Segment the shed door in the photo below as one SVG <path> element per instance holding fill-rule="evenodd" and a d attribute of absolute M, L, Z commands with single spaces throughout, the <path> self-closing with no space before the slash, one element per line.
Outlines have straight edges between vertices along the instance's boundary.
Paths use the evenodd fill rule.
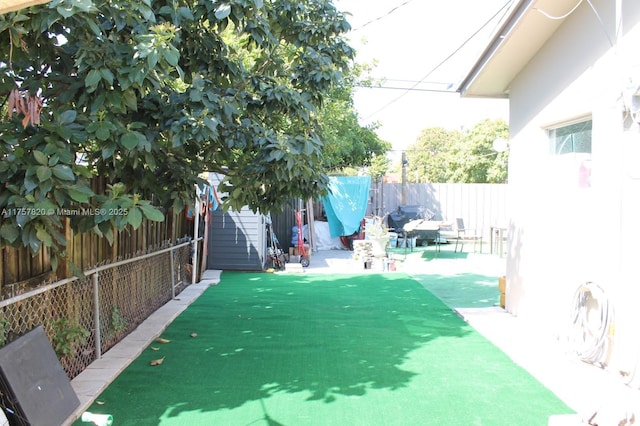
<path fill-rule="evenodd" d="M 256 214 L 246 207 L 239 212 L 230 212 L 224 213 L 219 210 L 212 212 L 211 217 L 212 221 L 208 239 L 208 251 L 207 268 L 212 269 L 227 270 L 260 271 L 264 269 L 266 253 L 266 236 L 264 216 L 260 214 Z"/>

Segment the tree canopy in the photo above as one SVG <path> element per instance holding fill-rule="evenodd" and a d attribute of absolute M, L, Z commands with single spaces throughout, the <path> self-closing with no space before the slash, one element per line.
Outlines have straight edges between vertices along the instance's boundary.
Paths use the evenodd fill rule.
<path fill-rule="evenodd" d="M 493 142 L 499 138 L 508 138 L 508 124 L 503 120 L 484 120 L 467 131 L 448 130 L 441 128 L 428 128 L 423 130 L 415 143 L 407 151 L 407 177 L 409 181 L 417 182 L 458 183 L 505 183 L 507 178 L 507 168 L 508 152 L 498 152 L 493 149 Z"/>
<path fill-rule="evenodd" d="M 322 140 L 324 144 L 323 151 L 323 157 L 326 168 L 334 171 L 349 168 L 360 168 L 370 166 L 373 158 L 384 154 L 391 149 L 391 145 L 388 141 L 384 141 L 376 134 L 377 124 L 361 126 L 354 106 L 353 95 L 354 80 L 359 80 L 363 74 L 369 71 L 368 66 L 355 65 L 345 76 L 342 84 L 336 86 L 331 92 L 323 106 L 319 109 L 318 118 L 321 125 Z"/>
<path fill-rule="evenodd" d="M 203 171 L 222 172 L 228 193 L 225 205 L 236 209 L 245 206 L 264 211 L 276 210 L 291 196 L 306 198 L 324 193 L 327 185 L 318 111 L 349 68 L 354 53 L 342 36 L 350 27 L 344 16 L 327 0 L 193 0 L 54 0 L 48 4 L 0 16 L 0 96 L 3 100 L 0 122 L 0 244 L 27 245 L 35 254 L 42 245 L 62 249 L 66 243 L 60 231 L 60 209 L 86 209 L 98 213 L 71 218 L 73 226 L 81 231 L 91 231 L 113 239 L 113 230 L 139 225 L 142 219 L 162 220 L 162 213 L 153 206 L 181 208 L 192 197 L 194 184 L 203 184 L 198 175 Z M 93 176 L 106 176 L 112 184 L 107 194 L 94 194 L 88 182 Z"/>

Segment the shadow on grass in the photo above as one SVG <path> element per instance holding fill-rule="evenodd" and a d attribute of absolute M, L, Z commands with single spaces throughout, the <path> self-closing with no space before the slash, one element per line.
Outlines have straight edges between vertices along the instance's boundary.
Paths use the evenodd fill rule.
<path fill-rule="evenodd" d="M 407 386 L 416 373 L 401 368 L 411 352 L 440 337 L 464 337 L 471 329 L 450 309 L 413 279 L 403 274 L 338 276 L 322 275 L 292 275 L 224 273 L 220 284 L 209 289 L 172 323 L 163 335 L 171 343 L 151 345 L 159 350 L 146 349 L 107 389 L 98 399 L 109 405 L 92 407 L 97 410 L 109 409 L 114 418 L 128 419 L 120 424 L 152 424 L 162 417 L 177 417 L 184 411 L 213 411 L 238 407 L 252 401 L 260 401 L 276 393 L 305 393 L 308 401 L 333 402 L 337 396 L 363 396 L 371 389 L 399 389 Z M 162 366 L 149 367 L 150 360 L 163 358 Z"/>

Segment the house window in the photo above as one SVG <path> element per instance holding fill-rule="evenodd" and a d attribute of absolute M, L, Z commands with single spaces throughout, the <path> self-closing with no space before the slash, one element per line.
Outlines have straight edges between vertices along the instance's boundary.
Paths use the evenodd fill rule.
<path fill-rule="evenodd" d="M 592 119 L 583 121 L 575 122 L 548 129 L 548 133 L 550 146 L 550 153 L 555 160 L 556 168 L 556 176 L 560 182 L 565 182 L 570 188 L 575 185 L 579 188 L 591 188 Z"/>
<path fill-rule="evenodd" d="M 573 153 L 580 153 L 591 154 L 591 148 L 592 120 L 590 120 L 554 128 L 549 130 L 549 138 L 551 145 L 551 150 L 552 154 L 559 155 Z"/>

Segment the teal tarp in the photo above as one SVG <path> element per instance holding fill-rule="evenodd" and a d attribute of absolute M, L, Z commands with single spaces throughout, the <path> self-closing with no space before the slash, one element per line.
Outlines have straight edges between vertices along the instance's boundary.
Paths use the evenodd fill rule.
<path fill-rule="evenodd" d="M 329 186 L 330 194 L 322 199 L 324 206 L 329 226 L 331 236 L 335 237 L 351 235 L 359 230 L 361 221 L 365 215 L 368 203 L 369 193 L 372 178 L 368 177 L 330 177 L 330 182 Z"/>

